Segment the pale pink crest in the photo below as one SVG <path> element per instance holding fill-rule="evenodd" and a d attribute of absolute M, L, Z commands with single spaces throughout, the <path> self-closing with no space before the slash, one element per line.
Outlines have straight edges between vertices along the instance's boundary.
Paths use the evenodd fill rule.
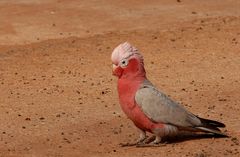
<path fill-rule="evenodd" d="M 143 62 L 143 58 L 139 51 L 138 50 L 138 49 L 133 46 L 129 43 L 127 42 L 125 42 L 119 45 L 113 50 L 111 58 L 112 62 L 117 65 L 122 59 L 124 59 L 128 58 L 132 56 L 137 58 L 142 62 Z"/>

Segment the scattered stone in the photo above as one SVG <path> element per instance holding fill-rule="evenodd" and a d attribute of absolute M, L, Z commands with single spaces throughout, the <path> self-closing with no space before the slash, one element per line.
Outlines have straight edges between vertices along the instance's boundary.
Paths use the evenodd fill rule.
<path fill-rule="evenodd" d="M 38 118 L 41 120 L 42 120 L 46 119 L 43 117 Z"/>
<path fill-rule="evenodd" d="M 31 119 L 29 118 L 24 119 L 27 121 L 31 121 Z"/>
<path fill-rule="evenodd" d="M 239 145 L 239 141 L 236 137 L 232 137 L 234 138 L 231 138 L 231 140 L 235 145 Z"/>
<path fill-rule="evenodd" d="M 219 101 L 226 101 L 228 100 L 224 98 L 220 98 Z"/>
<path fill-rule="evenodd" d="M 62 116 L 59 114 L 57 114 L 56 117 L 58 117 L 58 118 Z"/>

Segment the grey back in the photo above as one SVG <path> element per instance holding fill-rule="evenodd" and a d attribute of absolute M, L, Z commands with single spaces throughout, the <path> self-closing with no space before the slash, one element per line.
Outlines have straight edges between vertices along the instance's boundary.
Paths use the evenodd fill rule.
<path fill-rule="evenodd" d="M 137 103 L 148 118 L 155 122 L 160 122 L 170 124 L 181 127 L 190 127 L 199 126 L 201 125 L 201 121 L 193 114 L 174 101 L 162 92 L 161 92 L 154 87 L 150 81 L 146 80 L 145 80 L 141 87 L 139 89 L 136 93 L 135 98 L 136 103 Z"/>

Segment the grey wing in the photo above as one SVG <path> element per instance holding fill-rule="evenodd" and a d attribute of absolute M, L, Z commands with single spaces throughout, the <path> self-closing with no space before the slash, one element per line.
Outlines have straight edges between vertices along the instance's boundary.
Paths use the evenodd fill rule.
<path fill-rule="evenodd" d="M 159 91 L 155 88 L 149 83 L 146 84 L 148 85 L 144 85 L 136 92 L 135 99 L 136 103 L 137 103 L 148 118 L 155 122 L 161 122 L 170 124 L 181 127 L 190 127 L 197 126 L 201 125 L 201 121 L 196 116 L 189 112 L 177 103 L 175 102 L 163 93 Z"/>

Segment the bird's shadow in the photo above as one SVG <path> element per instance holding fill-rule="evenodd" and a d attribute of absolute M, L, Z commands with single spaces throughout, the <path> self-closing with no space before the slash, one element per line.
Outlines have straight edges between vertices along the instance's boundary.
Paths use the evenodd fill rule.
<path fill-rule="evenodd" d="M 153 142 L 155 139 L 156 138 L 155 135 L 149 136 L 147 136 L 147 139 L 143 142 L 145 143 L 120 143 L 120 146 L 123 147 L 130 147 L 134 146 L 142 148 L 143 147 L 157 147 L 166 146 L 168 144 L 175 144 L 180 143 L 186 141 L 196 140 L 212 138 L 226 138 L 230 136 L 226 135 L 219 135 L 208 133 L 203 133 L 185 132 L 180 132 L 179 134 L 175 136 L 165 137 L 162 138 L 160 143 L 158 144 L 154 144 Z"/>
<path fill-rule="evenodd" d="M 162 142 L 165 143 L 173 144 L 174 143 L 180 143 L 186 141 L 197 140 L 201 139 L 214 138 L 227 138 L 223 136 L 213 135 L 215 134 L 201 133 L 202 134 L 194 133 L 182 133 L 178 135 L 173 137 L 166 137 L 162 139 Z"/>

